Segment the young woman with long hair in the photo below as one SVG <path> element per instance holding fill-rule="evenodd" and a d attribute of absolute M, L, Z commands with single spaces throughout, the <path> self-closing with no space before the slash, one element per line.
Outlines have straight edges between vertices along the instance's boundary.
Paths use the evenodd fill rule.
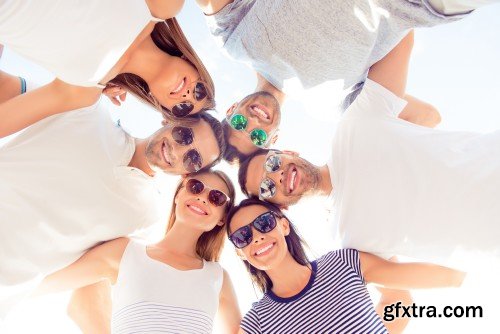
<path fill-rule="evenodd" d="M 246 199 L 228 213 L 226 228 L 229 238 L 236 248 L 254 282 L 264 294 L 263 298 L 254 304 L 241 323 L 241 331 L 247 333 L 387 333 L 387 329 L 377 313 L 364 283 L 374 283 L 387 288 L 406 290 L 408 289 L 459 286 L 463 282 L 464 273 L 440 266 L 420 263 L 399 263 L 388 261 L 373 255 L 352 249 L 343 249 L 330 252 L 311 263 L 307 258 L 302 241 L 288 218 L 275 205 L 255 199 Z"/>
<path fill-rule="evenodd" d="M 174 16 L 183 5 L 183 0 L 165 1 L 154 0 L 112 1 L 40 0 L 5 1 L 0 6 L 0 42 L 21 55 L 49 70 L 56 76 L 56 80 L 38 90 L 25 94 L 0 105 L 0 115 L 3 120 L 0 132 L 7 135 L 50 115 L 87 106 L 96 102 L 104 86 L 116 87 L 129 91 L 145 102 L 160 110 L 168 123 L 215 106 L 213 82 L 207 70 L 187 40 Z M 25 118 L 18 110 L 33 110 L 36 117 Z"/>
<path fill-rule="evenodd" d="M 230 278 L 217 262 L 221 253 L 225 237 L 225 217 L 234 204 L 234 188 L 227 175 L 219 171 L 210 171 L 191 175 L 182 180 L 176 190 L 166 234 L 162 240 L 154 244 L 146 246 L 127 238 L 121 238 L 101 244 L 92 249 L 70 266 L 47 277 L 42 283 L 38 290 L 40 294 L 59 290 L 74 289 L 95 283 L 106 279 L 115 285 L 112 301 L 111 332 L 116 333 L 135 333 L 143 331 L 156 332 L 209 333 L 217 310 L 227 331 L 236 332 L 241 318 Z"/>

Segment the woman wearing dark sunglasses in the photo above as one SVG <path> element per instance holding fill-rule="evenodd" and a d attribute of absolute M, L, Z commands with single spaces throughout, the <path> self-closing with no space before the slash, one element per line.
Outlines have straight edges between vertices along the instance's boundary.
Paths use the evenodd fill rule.
<path fill-rule="evenodd" d="M 127 238 L 120 238 L 105 243 L 92 249 L 70 266 L 49 276 L 42 282 L 38 292 L 43 293 L 66 289 L 72 289 L 95 283 L 102 280 L 108 280 L 116 286 L 113 291 L 111 329 L 112 333 L 159 332 L 210 333 L 216 312 L 222 317 L 226 332 L 237 332 L 241 317 L 229 276 L 217 262 L 221 253 L 225 237 L 224 229 L 225 217 L 233 205 L 235 195 L 233 186 L 227 175 L 219 171 L 211 171 L 192 175 L 181 181 L 176 190 L 166 234 L 162 240 L 152 245 L 145 246 Z"/>
<path fill-rule="evenodd" d="M 142 0 L 126 1 L 112 1 L 40 0 L 4 1 L 0 6 L 0 42 L 26 58 L 52 72 L 57 79 L 41 88 L 0 105 L 0 114 L 3 121 L 1 133 L 8 135 L 50 115 L 95 104 L 104 86 L 108 87 L 108 95 L 119 94 L 124 99 L 124 92 L 129 91 L 144 102 L 161 111 L 168 122 L 214 107 L 214 86 L 210 75 L 183 33 L 174 16 L 182 7 L 184 0 L 168 1 Z M 31 110 L 30 118 L 21 118 L 17 110 Z M 119 98 L 111 98 L 115 104 L 119 104 Z"/>
<path fill-rule="evenodd" d="M 400 289 L 430 288 L 460 286 L 463 280 L 464 273 L 440 266 L 420 263 L 398 263 L 387 261 L 373 255 L 352 249 L 343 249 L 330 252 L 311 262 L 307 259 L 302 240 L 289 220 L 278 208 L 269 203 L 253 199 L 247 199 L 231 210 L 227 218 L 227 231 L 229 238 L 236 248 L 254 282 L 264 294 L 263 298 L 254 304 L 241 323 L 241 331 L 247 333 L 388 333 L 388 329 L 378 315 L 364 283 L 374 283 L 387 288 Z M 391 333 L 399 332 L 397 328 L 391 328 Z"/>

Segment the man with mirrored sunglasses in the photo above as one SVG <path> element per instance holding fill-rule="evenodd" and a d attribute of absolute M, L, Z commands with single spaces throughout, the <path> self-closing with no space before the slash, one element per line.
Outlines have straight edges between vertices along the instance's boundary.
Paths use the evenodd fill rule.
<path fill-rule="evenodd" d="M 220 122 L 208 113 L 203 112 L 189 118 L 189 122 L 164 126 L 147 138 L 133 138 L 112 120 L 102 100 L 93 106 L 56 115 L 33 124 L 0 147 L 0 255 L 1 259 L 0 270 L 0 319 L 16 303 L 29 293 L 43 276 L 74 261 L 88 249 L 100 242 L 131 234 L 161 221 L 163 214 L 162 202 L 154 176 L 158 174 L 182 175 L 209 168 L 219 161 L 225 148 L 225 143 Z M 29 117 L 30 110 L 19 111 L 19 117 Z M 36 88 L 28 81 L 28 91 Z M 15 89 L 20 82 L 14 81 Z"/>
<path fill-rule="evenodd" d="M 328 163 L 317 167 L 293 152 L 259 150 L 240 166 L 239 181 L 243 193 L 286 207 L 307 196 L 329 196 L 329 203 L 343 247 L 355 248 L 388 258 L 397 255 L 444 263 L 454 255 L 464 250 L 482 251 L 500 257 L 500 207 L 497 202 L 500 197 L 500 130 L 486 134 L 460 131 L 444 131 L 417 126 L 396 118 L 407 103 L 401 98 L 404 94 L 409 54 L 413 40 L 410 34 L 389 55 L 396 62 L 385 59 L 373 66 L 363 90 L 344 115 L 335 134 Z"/>

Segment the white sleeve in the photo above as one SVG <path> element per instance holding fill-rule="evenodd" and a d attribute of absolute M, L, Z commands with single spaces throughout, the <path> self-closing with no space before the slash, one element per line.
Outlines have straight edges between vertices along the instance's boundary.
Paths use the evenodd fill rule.
<path fill-rule="evenodd" d="M 384 115 L 396 118 L 406 106 L 407 101 L 399 97 L 381 85 L 369 79 L 366 79 L 362 90 L 356 99 L 347 110 L 346 113 L 357 114 L 364 114 L 365 116 Z"/>
<path fill-rule="evenodd" d="M 255 0 L 235 0 L 229 3 L 218 12 L 211 15 L 206 15 L 206 20 L 212 34 L 216 39 L 218 44 L 221 46 L 225 45 L 230 36 L 253 5 Z"/>

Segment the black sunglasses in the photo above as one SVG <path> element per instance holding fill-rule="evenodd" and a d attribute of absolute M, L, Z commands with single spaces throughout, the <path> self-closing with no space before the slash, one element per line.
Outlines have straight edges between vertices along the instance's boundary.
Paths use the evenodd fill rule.
<path fill-rule="evenodd" d="M 174 107 L 170 110 L 167 109 L 170 113 L 176 117 L 185 117 L 191 113 L 194 109 L 194 104 L 189 101 L 184 101 L 172 106 Z M 201 82 L 197 82 L 192 92 L 195 101 L 201 101 L 207 97 L 208 93 L 205 85 Z M 188 89 L 188 95 L 190 92 Z"/>
<path fill-rule="evenodd" d="M 277 223 L 276 219 L 276 215 L 273 211 L 269 211 L 260 215 L 254 219 L 251 223 L 240 228 L 235 231 L 228 236 L 230 240 L 236 248 L 240 249 L 246 247 L 252 242 L 253 238 L 252 226 L 258 231 L 262 233 L 267 233 L 271 231 L 276 227 Z"/>
<path fill-rule="evenodd" d="M 210 188 L 204 185 L 202 181 L 192 178 L 186 182 L 186 188 L 190 193 L 195 195 L 199 194 L 203 192 L 205 188 L 210 189 L 208 196 L 209 202 L 215 206 L 221 206 L 225 204 L 228 200 L 228 196 L 223 192 L 219 190 Z"/>
<path fill-rule="evenodd" d="M 196 149 L 192 148 L 184 154 L 183 159 L 183 165 L 186 170 L 191 173 L 199 171 L 203 165 L 203 161 L 200 153 Z M 194 134 L 191 128 L 179 126 L 177 126 L 172 129 L 172 138 L 179 144 L 185 146 L 192 145 L 194 138 Z"/>

